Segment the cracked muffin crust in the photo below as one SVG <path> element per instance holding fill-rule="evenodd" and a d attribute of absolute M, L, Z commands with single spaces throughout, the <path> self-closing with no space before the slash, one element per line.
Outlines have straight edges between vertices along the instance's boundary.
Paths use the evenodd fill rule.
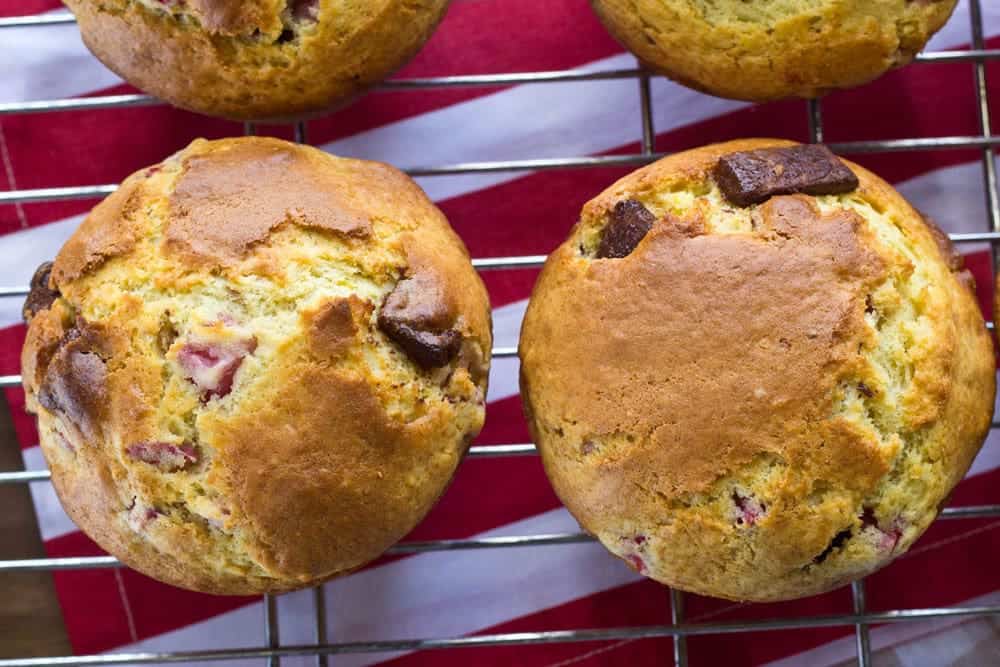
<path fill-rule="evenodd" d="M 78 22 L 84 43 L 99 60 L 129 83 L 180 108 L 237 120 L 288 120 L 322 113 L 346 103 L 405 64 L 429 38 L 447 8 L 447 0 L 98 0 L 65 0 Z"/>
<path fill-rule="evenodd" d="M 490 312 L 485 289 L 447 220 L 408 177 L 384 164 L 332 157 L 316 149 L 271 139 L 243 138 L 194 143 L 165 161 L 131 176 L 90 214 L 50 266 L 40 267 L 24 310 L 30 324 L 21 359 L 28 409 L 37 414 L 42 447 L 67 514 L 96 542 L 129 565 L 169 584 L 220 594 L 246 594 L 299 588 L 350 571 L 375 558 L 414 527 L 445 489 L 468 445 L 482 426 L 491 347 Z"/>
<path fill-rule="evenodd" d="M 727 98 L 762 101 L 792 97 L 815 98 L 832 90 L 865 84 L 893 68 L 909 63 L 934 33 L 946 23 L 956 4 L 956 0 L 729 0 L 590 0 L 593 8 L 611 34 L 651 69 L 694 89 Z"/>
<path fill-rule="evenodd" d="M 521 386 L 527 419 L 556 492 L 585 529 L 640 573 L 677 588 L 735 600 L 781 600 L 819 593 L 876 570 L 907 550 L 925 530 L 971 463 L 989 428 L 995 389 L 993 350 L 966 271 L 945 237 L 882 179 L 822 148 L 774 140 L 742 140 L 676 154 L 628 175 L 587 204 L 569 238 L 549 258 L 529 302 L 520 340 Z"/>

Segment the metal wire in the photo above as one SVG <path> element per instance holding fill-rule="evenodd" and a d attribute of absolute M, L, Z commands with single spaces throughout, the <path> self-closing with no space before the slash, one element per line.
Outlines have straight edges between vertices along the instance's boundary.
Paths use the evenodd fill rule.
<path fill-rule="evenodd" d="M 403 170 L 409 175 L 417 177 L 512 172 L 581 169 L 591 168 L 641 166 L 666 156 L 667 153 L 652 152 L 620 155 L 530 159 L 474 162 L 418 167 Z M 895 139 L 876 141 L 835 142 L 826 144 L 831 150 L 843 154 L 884 153 L 919 151 L 935 149 L 990 149 L 1000 145 L 1000 136 L 946 136 L 942 137 Z M 102 198 L 115 190 L 116 184 L 34 189 L 22 189 L 0 192 L 0 204 L 29 203 Z"/>
<path fill-rule="evenodd" d="M 264 636 L 266 646 L 273 650 L 279 648 L 280 644 L 279 613 L 278 615 L 277 604 L 275 596 L 269 594 L 264 596 Z M 280 667 L 280 656 L 272 653 L 267 657 L 267 667 Z"/>
<path fill-rule="evenodd" d="M 557 533 L 555 534 L 526 535 L 463 539 L 401 542 L 390 548 L 386 553 L 392 555 L 414 554 L 442 551 L 456 551 L 484 549 L 555 546 L 593 542 L 594 538 L 585 533 Z M 0 573 L 79 570 L 123 567 L 118 560 L 110 556 L 38 558 L 14 560 L 0 560 Z M 1000 518 L 1000 505 L 946 508 L 940 514 L 939 519 L 969 519 Z"/>
<path fill-rule="evenodd" d="M 642 141 L 641 146 L 643 155 L 649 156 L 654 154 L 655 150 L 655 130 L 652 112 L 650 73 L 643 71 L 638 74 L 639 89 L 640 111 L 642 134 Z"/>
<path fill-rule="evenodd" d="M 672 627 L 677 627 L 682 625 L 684 621 L 684 602 L 683 593 L 677 589 L 671 588 L 670 591 L 671 613 L 671 619 Z M 687 667 L 688 663 L 687 644 L 685 635 L 677 635 L 673 637 L 674 657 L 674 661 L 675 667 Z"/>
<path fill-rule="evenodd" d="M 821 103 L 819 99 L 810 99 L 807 103 L 808 124 L 810 139 L 810 143 L 823 143 L 823 133 Z"/>
<path fill-rule="evenodd" d="M 871 664 L 870 634 L 868 625 L 864 622 L 856 624 L 856 641 L 857 659 L 859 667 L 869 667 Z M 853 581 L 851 585 L 853 611 L 855 615 L 860 617 L 864 615 L 866 606 L 864 580 Z"/>
<path fill-rule="evenodd" d="M 641 75 L 642 71 L 635 68 L 602 71 L 566 70 L 538 72 L 451 76 L 398 79 L 381 83 L 374 87 L 375 91 L 419 90 L 437 88 L 488 87 L 515 85 L 629 79 Z M 0 115 L 20 113 L 41 113 L 74 110 L 110 109 L 137 106 L 147 106 L 166 105 L 163 101 L 146 94 L 131 94 L 127 95 L 109 95 L 86 98 L 74 98 L 4 103 L 0 103 Z"/>
<path fill-rule="evenodd" d="M 322 645 L 327 643 L 327 617 L 325 595 L 323 586 L 318 586 L 313 589 L 314 612 L 314 639 L 317 645 Z M 316 663 L 317 667 L 328 667 L 328 657 L 324 654 L 317 654 L 316 659 Z"/>
<path fill-rule="evenodd" d="M 855 626 L 859 665 L 870 666 L 870 624 L 1000 615 L 1000 607 L 904 609 L 875 613 L 867 612 L 863 581 L 852 585 L 853 614 L 726 623 L 685 623 L 683 594 L 670 589 L 671 625 L 514 633 L 461 637 L 327 643 L 327 607 L 322 587 L 313 588 L 314 616 L 314 645 L 281 646 L 278 608 L 274 597 L 265 595 L 263 645 L 259 648 L 185 652 L 94 655 L 0 660 L 0 667 L 39 667 L 46 665 L 136 664 L 263 659 L 275 666 L 282 656 L 315 656 L 317 666 L 326 667 L 328 655 L 336 654 L 593 641 L 674 637 L 673 663 L 679 667 L 688 665 L 686 636 L 847 626 Z M 665 155 L 655 151 L 656 134 L 649 74 L 638 67 L 605 71 L 568 70 L 433 77 L 395 80 L 378 85 L 376 91 L 413 91 L 457 87 L 487 87 L 628 79 L 637 80 L 639 102 L 640 152 L 632 154 L 473 162 L 416 167 L 407 172 L 417 176 L 641 166 Z M 970 0 L 972 50 L 927 52 L 914 59 L 921 64 L 965 62 L 973 64 L 980 135 L 946 136 L 828 143 L 832 150 L 842 154 L 957 149 L 981 150 L 989 231 L 950 235 L 955 243 L 989 242 L 993 248 L 1000 240 L 1000 201 L 993 152 L 1000 138 L 992 135 L 985 62 L 1000 59 L 1000 49 L 985 49 L 980 0 Z M 534 547 L 592 543 L 592 538 L 583 532 L 398 543 L 387 553 L 397 555 L 459 550 Z M 162 101 L 140 94 L 0 103 L 0 115 L 101 110 L 160 105 Z M 117 187 L 111 184 L 0 191 L 0 204 L 92 199 L 106 196 Z M 0 560 L 0 573 L 73 570 L 122 567 L 114 557 L 95 557 Z M 480 271 L 539 268 L 545 261 L 545 255 L 474 258 L 473 265 Z M 70 24 L 75 21 L 68 11 L 37 16 L 0 18 L 0 28 Z M 469 456 L 479 458 L 538 455 L 533 443 L 470 447 Z M 1000 519 L 999 504 L 945 508 L 939 518 L 947 520 Z M 0 484 L 49 483 L 49 471 L 0 472 Z M 806 104 L 810 141 L 823 142 L 822 108 L 818 100 Z M 26 296 L 26 286 L 0 287 L 0 298 Z M 516 347 L 494 347 L 494 358 L 516 357 Z M 20 375 L 0 376 L 0 388 L 20 385 Z M 305 143 L 308 138 L 305 123 L 294 126 L 294 140 Z M 257 134 L 256 124 L 245 123 L 244 133 Z"/>
<path fill-rule="evenodd" d="M 297 122 L 294 127 L 294 142 L 303 144 L 307 143 L 307 124 L 304 122 Z"/>
<path fill-rule="evenodd" d="M 993 231 L 1000 231 L 1000 197 L 998 193 L 996 165 L 992 149 L 984 146 L 982 153 L 983 178 L 988 220 Z M 982 59 L 975 61 L 975 87 L 980 127 L 984 139 L 991 138 L 991 119 L 985 63 Z M 974 49 L 982 49 L 984 41 L 980 0 L 970 0 L 970 15 L 972 42 Z M 991 246 L 994 274 L 997 275 L 998 255 L 996 246 Z"/>
<path fill-rule="evenodd" d="M 852 614 L 715 623 L 641 626 L 633 627 L 509 633 L 460 637 L 353 642 L 319 645 L 285 646 L 275 649 L 268 648 L 230 649 L 166 653 L 153 652 L 0 660 L 0 667 L 63 667 L 67 666 L 166 663 L 258 659 L 273 656 L 295 657 L 322 654 L 350 654 L 529 645 L 560 643 L 601 642 L 625 639 L 631 640 L 823 628 L 869 624 L 901 623 L 942 619 L 960 619 L 1000 615 L 1000 606 L 902 609 L 858 615 Z"/>

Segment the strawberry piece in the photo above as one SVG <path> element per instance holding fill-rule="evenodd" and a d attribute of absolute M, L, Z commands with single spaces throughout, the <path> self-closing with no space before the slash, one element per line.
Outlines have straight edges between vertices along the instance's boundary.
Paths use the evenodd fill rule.
<path fill-rule="evenodd" d="M 154 466 L 166 472 L 173 472 L 184 469 L 197 463 L 199 459 L 199 451 L 192 445 L 186 443 L 179 445 L 163 442 L 143 442 L 130 445 L 126 450 L 130 457 Z"/>
<path fill-rule="evenodd" d="M 235 376 L 245 357 L 254 352 L 257 346 L 256 338 L 250 334 L 238 334 L 225 339 L 213 340 L 206 338 L 192 339 L 182 345 L 177 353 L 177 361 L 186 377 L 194 383 L 203 393 L 203 401 L 215 397 L 224 397 L 231 392 Z M 220 315 L 219 323 L 238 330 L 235 320 L 225 315 Z"/>

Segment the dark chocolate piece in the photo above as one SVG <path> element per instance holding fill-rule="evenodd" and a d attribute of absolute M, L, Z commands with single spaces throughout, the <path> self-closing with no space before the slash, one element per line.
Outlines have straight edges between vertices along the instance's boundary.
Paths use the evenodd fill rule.
<path fill-rule="evenodd" d="M 641 203 L 635 200 L 629 199 L 618 202 L 611 213 L 611 219 L 604 229 L 597 253 L 597 258 L 622 258 L 628 256 L 651 229 L 656 220 L 654 215 Z"/>
<path fill-rule="evenodd" d="M 837 533 L 825 549 L 813 559 L 813 564 L 822 564 L 831 553 L 835 550 L 842 548 L 844 545 L 852 536 L 851 530 L 847 529 Z"/>
<path fill-rule="evenodd" d="M 836 194 L 850 192 L 858 187 L 859 181 L 852 171 L 827 148 L 820 145 L 802 145 L 782 148 L 766 148 L 729 154 L 720 158 L 713 172 L 714 177 L 727 200 L 738 206 L 744 207 L 764 202 L 772 196 L 799 193 L 813 195 Z"/>
<path fill-rule="evenodd" d="M 451 317 L 439 285 L 431 276 L 420 273 L 399 282 L 382 304 L 378 317 L 378 327 L 422 368 L 429 369 L 444 366 L 458 353 L 462 341 L 461 334 L 450 327 Z"/>
<path fill-rule="evenodd" d="M 448 330 L 438 333 L 423 331 L 413 328 L 401 322 L 384 318 L 380 314 L 379 325 L 389 338 L 402 347 L 406 354 L 420 366 L 425 369 L 437 368 L 446 365 L 457 353 L 461 344 L 461 336 L 455 330 Z"/>
<path fill-rule="evenodd" d="M 60 295 L 59 290 L 54 290 L 49 286 L 52 267 L 52 262 L 45 262 L 37 268 L 30 282 L 30 289 L 22 310 L 22 314 L 25 321 L 30 321 L 38 312 L 48 309 Z"/>
<path fill-rule="evenodd" d="M 104 415 L 107 398 L 107 370 L 105 362 L 96 352 L 101 344 L 95 332 L 85 326 L 81 329 L 79 325 L 69 330 L 46 368 L 45 375 L 38 392 L 38 402 L 48 410 L 60 413 L 78 429 L 85 440 L 94 441 L 101 437 L 101 421 Z"/>

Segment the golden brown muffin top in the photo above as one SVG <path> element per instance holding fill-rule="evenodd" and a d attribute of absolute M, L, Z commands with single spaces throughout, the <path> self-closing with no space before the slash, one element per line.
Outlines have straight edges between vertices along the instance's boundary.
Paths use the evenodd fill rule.
<path fill-rule="evenodd" d="M 740 599 L 776 599 L 825 590 L 859 569 L 871 570 L 905 548 L 936 515 L 937 507 L 970 464 L 989 425 L 994 382 L 992 350 L 969 284 L 944 236 L 931 228 L 890 186 L 857 165 L 814 151 L 812 167 L 825 174 L 848 166 L 852 175 L 828 194 L 800 194 L 816 187 L 795 179 L 807 170 L 767 161 L 795 144 L 773 140 L 745 140 L 710 146 L 671 156 L 622 179 L 586 205 L 569 239 L 550 256 L 529 305 L 521 338 L 522 386 L 530 422 L 556 490 L 580 523 L 627 560 L 641 543 L 644 570 L 663 581 L 702 593 Z M 893 537 L 890 553 L 828 549 L 838 534 L 876 530 Z M 733 155 L 752 155 L 735 170 L 747 178 L 743 192 L 727 187 L 719 171 Z M 732 522 L 739 508 L 756 503 L 753 527 Z M 919 478 L 926 491 L 899 488 L 899 474 Z M 757 185 L 774 193 L 752 193 Z M 924 467 L 924 456 L 940 462 Z"/>
<path fill-rule="evenodd" d="M 226 0 L 66 0 L 76 19 L 85 45 L 99 60 L 129 83 L 178 107 L 238 120 L 285 120 L 309 117 L 338 108 L 406 63 L 423 45 L 445 13 L 449 0 L 256 0 L 249 2 Z"/>
<path fill-rule="evenodd" d="M 43 448 L 66 511 L 99 544 L 137 569 L 174 584 L 211 592 L 244 593 L 295 588 L 346 572 L 374 558 L 415 526 L 445 487 L 467 446 L 482 425 L 491 340 L 488 298 L 464 248 L 440 212 L 408 177 L 384 164 L 331 157 L 316 149 L 269 138 L 198 141 L 163 163 L 133 175 L 93 211 L 57 256 L 47 280 L 41 271 L 27 308 L 31 323 L 22 359 L 29 408 L 38 413 Z"/>
<path fill-rule="evenodd" d="M 591 0 L 592 6 L 610 32 L 648 66 L 692 88 L 720 96 L 759 102 L 789 97 L 818 97 L 832 90 L 864 84 L 892 68 L 909 63 L 933 34 L 946 23 L 958 0 L 665 0 Z"/>

